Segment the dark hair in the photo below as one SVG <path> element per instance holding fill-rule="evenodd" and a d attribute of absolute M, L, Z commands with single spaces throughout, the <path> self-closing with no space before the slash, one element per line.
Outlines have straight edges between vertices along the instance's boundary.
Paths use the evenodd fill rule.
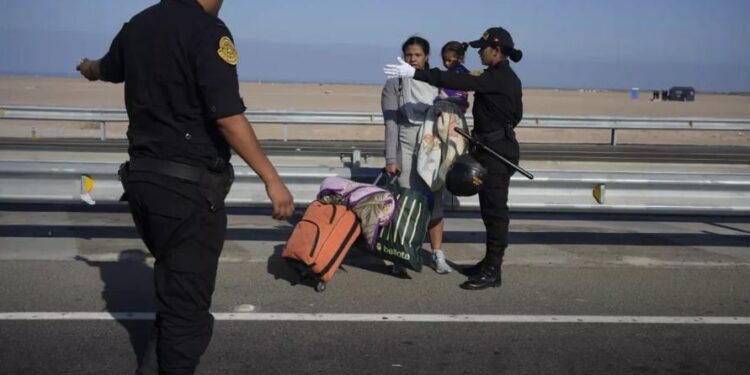
<path fill-rule="evenodd" d="M 522 51 L 517 49 L 513 49 L 508 55 L 511 60 L 516 63 L 520 61 L 522 59 L 523 55 Z"/>
<path fill-rule="evenodd" d="M 455 53 L 459 57 L 464 57 L 469 45 L 468 43 L 463 43 L 456 41 L 450 41 L 443 46 L 441 50 L 441 54 L 445 54 L 447 52 L 451 52 Z"/>
<path fill-rule="evenodd" d="M 522 51 L 508 46 L 501 46 L 501 51 L 504 55 L 508 56 L 510 60 L 516 63 L 518 62 L 522 59 L 523 55 Z"/>
<path fill-rule="evenodd" d="M 407 48 L 412 45 L 417 45 L 421 47 L 426 56 L 430 54 L 430 46 L 429 42 L 425 39 L 421 37 L 415 35 L 408 38 L 402 45 L 402 53 L 405 53 Z M 429 61 L 425 61 L 425 70 L 429 70 Z"/>

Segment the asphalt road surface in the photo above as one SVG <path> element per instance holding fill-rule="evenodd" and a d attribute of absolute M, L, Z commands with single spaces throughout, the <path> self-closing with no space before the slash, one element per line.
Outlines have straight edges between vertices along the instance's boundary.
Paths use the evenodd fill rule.
<path fill-rule="evenodd" d="M 429 267 L 405 280 L 389 275 L 389 265 L 356 248 L 322 294 L 298 280 L 279 255 L 292 225 L 270 219 L 263 209 L 231 209 L 228 240 L 222 257 L 213 308 L 217 320 L 212 341 L 197 374 L 750 374 L 750 219 L 739 217 L 714 217 L 512 214 L 510 247 L 504 268 L 504 285 L 497 289 L 469 292 L 457 287 L 465 278 L 458 272 L 438 276 Z M 151 263 L 123 207 L 93 207 L 0 205 L 0 374 L 132 374 L 145 348 L 154 308 Z M 457 267 L 481 258 L 484 229 L 476 213 L 451 213 L 446 222 L 446 254 Z"/>

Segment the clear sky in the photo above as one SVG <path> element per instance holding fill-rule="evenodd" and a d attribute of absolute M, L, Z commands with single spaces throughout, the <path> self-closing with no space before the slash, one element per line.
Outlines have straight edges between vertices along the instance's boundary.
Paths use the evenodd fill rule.
<path fill-rule="evenodd" d="M 634 87 L 646 89 L 665 88 L 674 85 L 691 85 L 701 90 L 750 92 L 750 0 L 453 0 L 390 0 L 368 1 L 338 0 L 289 0 L 271 1 L 225 0 L 220 16 L 233 32 L 240 55 L 239 73 L 241 80 L 368 83 L 384 82 L 380 67 L 400 54 L 400 44 L 409 36 L 415 34 L 428 38 L 432 45 L 431 65 L 441 66 L 439 48 L 449 40 L 467 41 L 478 38 L 487 27 L 502 26 L 510 31 L 525 58 L 514 66 L 526 87 L 597 88 L 623 89 Z M 105 52 L 112 37 L 132 15 L 156 1 L 152 0 L 0 0 L 0 74 L 72 75 L 75 63 L 83 56 L 98 57 Z M 471 69 L 480 68 L 475 50 L 468 50 L 466 65 Z"/>

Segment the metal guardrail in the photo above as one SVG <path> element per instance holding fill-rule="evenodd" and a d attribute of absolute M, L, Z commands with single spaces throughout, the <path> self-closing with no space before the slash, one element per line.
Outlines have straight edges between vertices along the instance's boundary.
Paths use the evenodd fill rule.
<path fill-rule="evenodd" d="M 670 118 L 578 116 L 543 116 L 527 114 L 518 126 L 525 128 L 536 128 L 607 129 L 611 130 L 611 145 L 617 144 L 617 130 L 702 130 L 725 131 L 750 131 L 750 119 L 696 118 Z M 127 122 L 128 118 L 124 109 L 97 109 L 54 107 L 16 106 L 0 105 L 0 120 L 86 121 L 99 123 L 101 140 L 106 140 L 106 123 L 111 122 Z M 346 125 L 383 125 L 382 113 L 356 112 L 335 112 L 252 110 L 244 113 L 253 124 L 284 124 L 284 140 L 288 139 L 286 125 L 301 124 Z M 474 120 L 468 115 L 467 121 L 471 126 Z"/>
<path fill-rule="evenodd" d="M 750 215 L 750 174 L 666 173 L 574 171 L 556 171 L 534 170 L 535 180 L 530 181 L 515 175 L 511 183 L 509 205 L 512 211 L 637 213 Z M 0 161 L 0 202 L 49 203 L 116 203 L 123 192 L 116 175 L 118 163 L 78 162 Z M 323 178 L 336 175 L 361 181 L 372 181 L 378 172 L 377 168 L 350 168 L 342 166 L 335 167 L 285 166 L 277 168 L 300 206 L 314 199 Z M 264 186 L 248 167 L 237 167 L 236 180 L 227 201 L 229 206 L 269 205 Z M 479 206 L 477 197 L 458 198 L 449 195 L 445 197 L 446 210 L 474 209 Z"/>

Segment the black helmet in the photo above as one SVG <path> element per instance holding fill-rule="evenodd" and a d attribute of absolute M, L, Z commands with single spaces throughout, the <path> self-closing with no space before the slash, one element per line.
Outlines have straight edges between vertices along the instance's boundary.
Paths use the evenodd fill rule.
<path fill-rule="evenodd" d="M 447 174 L 446 179 L 447 189 L 453 194 L 457 196 L 471 196 L 477 194 L 481 188 L 487 172 L 486 168 L 479 163 L 471 154 L 467 153 L 456 158 Z"/>

